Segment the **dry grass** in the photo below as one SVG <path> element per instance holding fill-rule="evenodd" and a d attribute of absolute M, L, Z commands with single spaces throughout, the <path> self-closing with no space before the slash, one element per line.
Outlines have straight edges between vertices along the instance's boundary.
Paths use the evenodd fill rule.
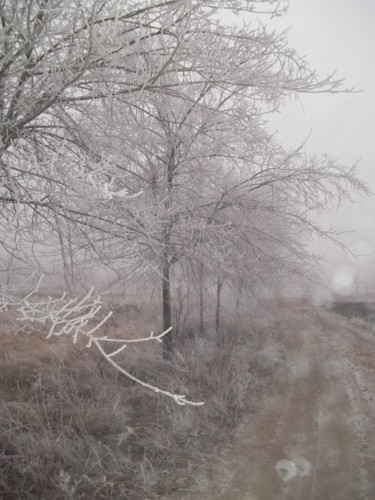
<path fill-rule="evenodd" d="M 3 333 L 1 337 L 0 394 L 0 499 L 123 499 L 168 498 L 168 494 L 186 486 L 199 488 L 198 468 L 208 461 L 235 432 L 237 424 L 254 409 L 257 398 L 275 364 L 279 362 L 275 322 L 266 325 L 252 321 L 252 327 L 227 326 L 229 340 L 226 349 L 217 348 L 214 339 L 207 338 L 181 345 L 175 366 L 164 362 L 155 347 L 125 353 L 121 361 L 134 375 L 169 390 L 186 394 L 191 399 L 205 401 L 205 406 L 196 408 L 177 406 L 174 402 L 145 391 L 115 371 L 94 351 L 61 339 L 47 341 L 41 333 L 17 334 Z M 146 333 L 151 321 L 140 308 L 119 311 L 117 323 L 110 325 L 113 334 L 122 335 L 130 325 L 141 334 Z M 267 333 L 272 342 L 271 355 L 263 339 Z"/>

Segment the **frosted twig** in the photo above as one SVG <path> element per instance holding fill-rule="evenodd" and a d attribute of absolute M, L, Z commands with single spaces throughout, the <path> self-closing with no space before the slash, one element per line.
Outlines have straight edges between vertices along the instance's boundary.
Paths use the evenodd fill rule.
<path fill-rule="evenodd" d="M 149 384 L 139 379 L 128 372 L 111 359 L 111 355 L 108 355 L 103 349 L 99 341 L 94 338 L 92 340 L 100 352 L 105 358 L 111 364 L 121 373 L 130 379 L 139 384 L 153 391 L 153 392 L 162 394 L 173 399 L 177 404 L 182 405 L 202 406 L 205 402 L 195 402 L 187 400 L 185 395 L 182 395 L 163 390 L 155 386 Z"/>
<path fill-rule="evenodd" d="M 99 337 L 95 337 L 94 336 L 95 340 L 102 341 L 118 343 L 138 343 L 148 341 L 155 340 L 159 342 L 162 342 L 162 338 L 172 330 L 172 327 L 171 327 L 164 331 L 160 334 L 155 336 L 153 331 L 152 331 L 148 337 L 133 339 L 120 339 L 108 338 L 107 336 Z"/>
<path fill-rule="evenodd" d="M 0 312 L 13 308 L 17 315 L 17 321 L 35 323 L 48 327 L 47 338 L 64 335 L 72 337 L 73 343 L 77 342 L 79 336 L 88 338 L 87 348 L 94 344 L 104 358 L 118 371 L 138 384 L 154 392 L 172 398 L 178 405 L 186 405 L 199 406 L 205 404 L 201 402 L 194 402 L 186 399 L 185 395 L 173 393 L 143 381 L 131 374 L 115 362 L 112 358 L 124 351 L 128 344 L 152 341 L 162 342 L 164 336 L 171 332 L 172 326 L 156 336 L 153 331 L 146 337 L 135 339 L 118 339 L 105 336 L 93 336 L 98 331 L 112 315 L 112 311 L 108 312 L 103 318 L 97 321 L 97 317 L 103 306 L 100 296 L 95 296 L 93 288 L 80 299 L 76 298 L 68 299 L 65 292 L 60 298 L 54 299 L 50 297 L 44 300 L 37 300 L 33 302 L 31 298 L 38 292 L 42 279 L 40 278 L 35 287 L 22 298 L 9 292 L 3 286 L 0 292 Z M 102 343 L 120 343 L 120 347 L 109 353 L 105 353 Z"/>

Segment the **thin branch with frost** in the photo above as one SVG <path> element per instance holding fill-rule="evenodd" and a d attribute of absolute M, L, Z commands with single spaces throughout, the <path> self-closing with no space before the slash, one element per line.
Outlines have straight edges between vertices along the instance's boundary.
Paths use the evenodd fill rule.
<path fill-rule="evenodd" d="M 103 181 L 98 173 L 89 173 L 88 178 L 90 182 L 97 192 L 100 193 L 100 198 L 104 200 L 112 200 L 114 196 L 117 198 L 121 198 L 125 200 L 131 200 L 143 195 L 143 190 L 133 194 L 129 194 L 128 188 L 117 190 L 112 189 L 115 178 L 114 180 L 113 176 L 109 182 Z"/>
<path fill-rule="evenodd" d="M 186 399 L 185 395 L 173 393 L 147 383 L 129 373 L 112 359 L 126 348 L 127 344 L 151 341 L 163 342 L 163 337 L 172 331 L 172 327 L 155 336 L 153 331 L 149 336 L 137 339 L 116 339 L 105 336 L 96 336 L 95 334 L 100 328 L 112 315 L 112 310 L 98 321 L 98 315 L 103 306 L 100 296 L 94 294 L 93 288 L 80 299 L 76 298 L 69 299 L 64 292 L 61 297 L 54 299 L 50 297 L 32 301 L 32 297 L 36 295 L 42 282 L 40 278 L 35 287 L 21 298 L 14 294 L 10 288 L 3 286 L 0 291 L 0 312 L 12 310 L 18 315 L 16 321 L 35 323 L 45 326 L 48 330 L 47 337 L 67 335 L 72 337 L 75 344 L 80 336 L 88 338 L 87 348 L 94 345 L 108 362 L 121 373 L 138 384 L 158 394 L 162 394 L 173 399 L 178 405 L 186 405 L 199 406 L 205 404 L 201 402 L 194 402 Z M 103 347 L 104 342 L 121 343 L 120 347 L 108 354 Z"/>
<path fill-rule="evenodd" d="M 155 337 L 154 332 L 151 332 L 149 336 L 147 337 L 135 339 L 117 339 L 109 338 L 106 336 L 100 337 L 96 337 L 90 336 L 90 343 L 86 346 L 88 347 L 92 346 L 91 345 L 92 340 L 96 339 L 94 340 L 102 341 L 120 343 L 138 343 L 147 341 L 154 340 L 161 342 L 162 342 L 162 338 L 172 330 L 172 326 L 160 334 L 156 336 Z"/>
<path fill-rule="evenodd" d="M 194 402 L 187 400 L 185 395 L 180 395 L 163 390 L 144 382 L 136 377 L 135 377 L 118 365 L 112 358 L 120 350 L 117 350 L 111 354 L 107 354 L 104 350 L 100 343 L 97 339 L 93 338 L 93 343 L 95 344 L 99 351 L 111 365 L 115 367 L 121 373 L 135 382 L 155 392 L 155 393 L 159 393 L 169 397 L 173 399 L 177 404 L 182 405 L 187 405 L 199 406 L 205 404 L 202 402 Z M 122 350 L 122 348 L 119 349 Z"/>

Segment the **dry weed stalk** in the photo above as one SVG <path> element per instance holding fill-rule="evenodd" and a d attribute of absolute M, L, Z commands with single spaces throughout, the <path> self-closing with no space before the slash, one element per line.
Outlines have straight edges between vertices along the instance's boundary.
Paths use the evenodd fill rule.
<path fill-rule="evenodd" d="M 12 310 L 17 314 L 16 321 L 36 323 L 48 329 L 47 338 L 64 335 L 72 337 L 75 344 L 80 336 L 88 338 L 87 347 L 94 345 L 105 359 L 118 371 L 136 383 L 154 392 L 171 398 L 179 405 L 201 406 L 204 402 L 194 402 L 186 399 L 185 395 L 170 392 L 145 382 L 131 374 L 112 359 L 125 349 L 129 343 L 138 343 L 152 341 L 162 342 L 164 336 L 171 331 L 172 327 L 157 335 L 152 331 L 148 337 L 136 339 L 116 339 L 105 336 L 95 336 L 100 328 L 112 316 L 112 311 L 108 312 L 103 318 L 97 319 L 103 305 L 100 295 L 95 294 L 93 287 L 81 299 L 75 298 L 71 299 L 64 293 L 58 298 L 49 297 L 32 300 L 36 296 L 42 281 L 42 276 L 33 289 L 20 298 L 16 288 L 2 286 L 0 292 L 0 312 L 7 312 Z M 108 354 L 102 345 L 116 343 L 121 345 Z"/>

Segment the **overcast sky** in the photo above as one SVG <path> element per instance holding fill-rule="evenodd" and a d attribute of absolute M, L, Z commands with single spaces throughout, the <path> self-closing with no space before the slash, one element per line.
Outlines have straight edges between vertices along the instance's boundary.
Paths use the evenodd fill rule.
<path fill-rule="evenodd" d="M 286 145 L 296 146 L 310 134 L 307 149 L 310 153 L 327 153 L 334 156 L 342 163 L 352 164 L 358 161 L 362 177 L 368 180 L 371 188 L 375 191 L 375 33 L 375 0 L 290 0 L 289 13 L 281 20 L 276 21 L 278 26 L 292 26 L 289 35 L 290 44 L 305 56 L 322 77 L 336 69 L 338 77 L 347 79 L 345 86 L 360 89 L 362 93 L 331 95 L 306 95 L 301 97 L 302 105 L 297 103 L 286 107 L 273 121 L 272 126 L 278 129 L 281 138 Z M 371 197 L 364 202 L 352 205 L 346 202 L 336 215 L 327 215 L 327 222 L 331 220 L 341 231 L 355 231 L 345 236 L 344 240 L 359 256 L 358 261 L 327 245 L 321 244 L 319 250 L 330 261 L 328 276 L 332 286 L 338 290 L 351 289 L 358 285 L 362 292 L 369 288 L 373 279 L 375 287 L 375 247 L 375 198 Z"/>

